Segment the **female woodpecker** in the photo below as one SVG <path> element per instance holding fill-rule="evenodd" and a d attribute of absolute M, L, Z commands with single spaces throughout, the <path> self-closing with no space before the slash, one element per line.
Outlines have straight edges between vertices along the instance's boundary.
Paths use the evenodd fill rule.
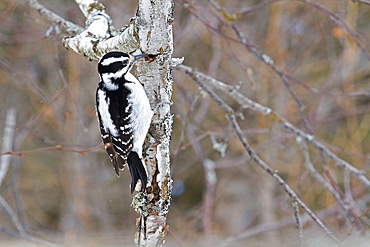
<path fill-rule="evenodd" d="M 134 190 L 140 178 L 141 181 L 141 191 L 146 190 L 147 177 L 146 170 L 142 162 L 142 146 L 148 131 L 153 114 L 149 102 L 148 98 L 141 83 L 130 73 L 130 69 L 137 60 L 146 56 L 146 54 L 135 56 L 120 52 L 109 52 L 102 57 L 98 64 L 98 70 L 101 80 L 98 86 L 96 94 L 96 105 L 97 113 L 100 125 L 101 135 L 107 152 L 118 177 L 119 175 L 119 170 L 123 170 L 127 163 L 132 177 L 131 188 L 131 194 Z"/>

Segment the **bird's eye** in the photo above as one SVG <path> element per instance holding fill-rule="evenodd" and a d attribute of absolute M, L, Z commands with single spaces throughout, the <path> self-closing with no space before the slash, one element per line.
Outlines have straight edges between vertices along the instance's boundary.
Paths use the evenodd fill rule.
<path fill-rule="evenodd" d="M 125 60 L 122 62 L 123 66 L 127 66 L 128 62 L 128 60 Z"/>

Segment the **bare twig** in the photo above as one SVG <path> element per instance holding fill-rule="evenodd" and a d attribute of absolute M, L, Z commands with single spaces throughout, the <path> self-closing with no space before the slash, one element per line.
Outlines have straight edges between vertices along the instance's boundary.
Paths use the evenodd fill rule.
<path fill-rule="evenodd" d="M 187 74 L 192 77 L 192 79 L 208 93 L 211 97 L 222 109 L 226 111 L 229 120 L 233 128 L 244 148 L 256 164 L 264 170 L 274 178 L 277 182 L 284 190 L 293 202 L 296 202 L 311 218 L 314 222 L 324 230 L 326 234 L 330 237 L 337 243 L 340 241 L 335 237 L 331 231 L 317 216 L 298 196 L 282 178 L 278 175 L 277 171 L 274 170 L 263 161 L 255 152 L 250 146 L 247 140 L 244 136 L 242 131 L 238 123 L 237 123 L 235 114 L 233 109 L 228 105 L 215 93 L 208 87 L 209 83 L 205 82 L 205 77 L 200 75 L 201 73 L 198 72 L 194 73 L 194 71 L 188 67 L 180 65 L 179 68 Z M 216 81 L 215 79 L 212 80 Z M 270 112 L 271 115 L 271 109 Z"/>
<path fill-rule="evenodd" d="M 175 68 L 184 72 L 193 78 L 193 80 L 202 80 L 203 84 L 213 87 L 221 91 L 231 97 L 239 103 L 243 107 L 259 113 L 264 115 L 273 121 L 283 126 L 293 134 L 302 138 L 319 150 L 322 150 L 325 155 L 332 160 L 335 161 L 335 164 L 344 168 L 348 170 L 362 182 L 366 187 L 370 187 L 370 180 L 365 176 L 365 172 L 356 168 L 350 164 L 346 161 L 340 158 L 331 151 L 328 147 L 318 140 L 315 136 L 308 134 L 296 127 L 284 118 L 270 108 L 262 105 L 252 100 L 246 96 L 235 90 L 235 87 L 229 85 L 223 82 L 219 81 L 200 72 L 194 70 L 194 69 L 184 65 L 180 65 Z"/>
<path fill-rule="evenodd" d="M 223 25 L 232 29 L 238 37 L 237 40 L 226 32 L 222 32 L 217 28 L 211 25 L 200 16 L 195 11 L 191 10 L 191 5 L 187 5 L 192 14 L 197 18 L 208 28 L 212 30 L 216 33 L 228 39 L 241 44 L 249 51 L 271 68 L 281 79 L 291 95 L 298 105 L 298 107 L 303 123 L 305 126 L 308 133 L 313 135 L 313 131 L 310 125 L 307 117 L 304 111 L 305 106 L 298 96 L 294 91 L 289 82 L 289 80 L 297 81 L 296 79 L 286 73 L 274 64 L 274 61 L 267 55 L 258 50 L 254 45 L 249 42 L 246 35 L 238 29 L 236 25 L 227 18 L 230 14 L 226 13 L 224 9 L 219 6 L 215 1 L 209 0 L 210 4 L 216 9 L 220 16 L 215 16 L 221 23 Z M 324 6 L 315 2 L 307 0 L 295 0 L 312 6 L 321 12 L 329 16 L 332 21 L 337 25 L 345 29 L 353 38 L 365 57 L 370 61 L 370 55 L 361 41 L 359 34 L 354 31 L 341 17 Z M 280 1 L 286 1 L 284 0 L 270 0 L 254 6 L 245 11 L 243 11 L 239 14 L 246 14 L 273 3 Z M 368 95 L 368 92 L 354 92 L 351 96 L 359 96 Z"/>
<path fill-rule="evenodd" d="M 14 198 L 15 210 L 16 211 L 20 221 L 23 226 L 25 226 L 25 229 L 27 229 L 27 222 L 25 210 L 19 187 L 19 182 L 18 180 L 20 168 L 19 159 L 18 157 L 13 157 L 12 168 L 12 172 L 11 181 L 13 194 Z"/>
<path fill-rule="evenodd" d="M 365 0 L 354 0 L 354 3 L 356 1 L 360 3 L 367 4 L 365 5 L 370 5 L 370 2 Z"/>
<path fill-rule="evenodd" d="M 303 247 L 304 245 L 303 231 L 303 227 L 301 217 L 299 211 L 299 207 L 297 202 L 293 202 L 294 214 L 295 222 L 298 230 L 298 234 L 300 245 L 300 247 Z"/>
<path fill-rule="evenodd" d="M 262 160 L 255 153 L 251 148 L 249 144 L 243 135 L 241 130 L 236 120 L 235 115 L 229 115 L 229 118 L 238 136 L 244 147 L 251 157 L 256 163 L 273 177 L 286 192 L 293 202 L 297 202 L 301 206 L 317 225 L 321 227 L 329 237 L 331 237 L 337 244 L 339 241 L 333 234 L 330 229 L 325 226 L 325 225 L 317 216 L 298 196 L 282 178 Z"/>
<path fill-rule="evenodd" d="M 26 232 L 17 215 L 11 207 L 1 195 L 0 196 L 0 205 L 3 209 L 5 213 L 9 216 L 12 222 L 16 228 L 20 235 L 26 235 Z"/>
<path fill-rule="evenodd" d="M 49 246 L 54 247 L 59 245 L 57 245 L 52 243 L 36 237 L 28 235 L 29 234 L 21 234 L 17 232 L 7 228 L 0 226 L 0 232 L 2 232 L 8 234 L 8 235 L 24 239 L 30 241 L 40 244 L 44 245 L 45 246 Z"/>
<path fill-rule="evenodd" d="M 333 93 L 325 91 L 321 91 L 318 89 L 288 74 L 284 72 L 286 77 L 292 82 L 293 82 L 299 85 L 310 92 L 312 92 L 312 93 L 324 96 L 341 97 L 370 97 L 370 92 L 362 91 L 353 92 L 347 93 Z"/>
<path fill-rule="evenodd" d="M 4 126 L 3 144 L 1 153 L 0 170 L 0 187 L 6 175 L 9 168 L 12 156 L 8 155 L 4 155 L 8 153 L 12 153 L 13 145 L 16 126 L 16 112 L 14 109 L 10 108 L 7 113 L 7 114 Z M 10 235 L 22 238 L 45 245 L 51 246 L 55 246 L 55 245 L 41 239 L 28 235 L 22 222 L 19 218 L 17 214 L 4 198 L 0 194 L 0 206 L 9 217 L 17 230 L 18 231 L 14 231 L 0 226 L 0 231 L 1 231 Z M 20 199 L 18 195 L 15 195 L 15 200 L 19 203 Z"/>
<path fill-rule="evenodd" d="M 337 14 L 331 11 L 324 6 L 316 2 L 309 0 L 293 0 L 296 1 L 301 2 L 312 6 L 321 12 L 329 16 L 330 20 L 334 22 L 337 25 L 343 28 L 353 37 L 356 44 L 360 49 L 365 57 L 370 61 L 370 54 L 362 43 L 360 39 L 360 35 L 353 30 L 346 22 L 346 21 Z M 246 10 L 241 12 L 241 14 L 247 14 L 258 9 L 266 6 L 273 3 L 281 1 L 287 1 L 285 0 L 270 0 L 265 2 L 264 2 L 254 6 Z M 235 30 L 237 35 L 239 36 L 236 26 L 234 24 L 230 24 L 226 19 L 222 24 L 226 26 L 231 26 Z M 243 44 L 245 44 L 247 48 L 253 47 L 249 42 L 245 42 L 241 40 Z M 370 2 L 361 0 L 360 1 L 356 0 L 357 1 L 366 4 Z M 221 16 L 226 16 L 223 12 L 219 10 Z M 263 61 L 262 57 L 259 58 Z"/>
<path fill-rule="evenodd" d="M 70 85 L 67 80 L 63 67 L 61 59 L 59 52 L 58 45 L 59 45 L 59 41 L 54 36 L 55 55 L 56 61 L 57 63 L 59 68 L 58 71 L 63 82 L 65 88 L 66 88 L 69 95 L 72 101 L 74 106 L 77 113 L 77 115 L 83 127 L 86 128 L 86 124 L 84 123 L 82 119 L 82 115 L 78 106 L 77 107 L 77 102 L 71 90 Z"/>
<path fill-rule="evenodd" d="M 304 159 L 304 165 L 306 168 L 315 179 L 335 198 L 338 204 L 344 213 L 345 217 L 351 221 L 351 223 L 354 223 L 358 220 L 352 211 L 352 207 L 348 204 L 347 199 L 342 196 L 339 191 L 334 188 L 330 183 L 326 181 L 324 177 L 320 174 L 317 171 L 314 167 L 311 161 L 307 143 L 302 138 L 298 137 L 297 136 L 296 141 L 300 148 Z"/>
<path fill-rule="evenodd" d="M 28 0 L 28 3 L 30 6 L 38 11 L 40 15 L 50 22 L 55 24 L 57 25 L 68 34 L 75 35 L 82 32 L 83 28 L 73 23 L 66 20 L 60 16 L 49 10 L 42 5 L 36 0 Z"/>
<path fill-rule="evenodd" d="M 237 235 L 226 240 L 226 243 L 222 246 L 228 246 L 230 242 L 237 241 L 242 239 L 249 238 L 258 234 L 280 229 L 281 228 L 289 225 L 293 225 L 296 224 L 296 220 L 291 217 L 292 216 L 287 216 L 273 223 L 265 224 L 261 224 L 248 229 L 238 234 Z M 322 218 L 326 218 L 332 215 L 337 213 L 337 209 L 335 205 L 330 207 L 322 210 L 318 212 L 317 213 L 318 217 Z M 306 224 L 310 219 L 309 215 L 305 213 L 305 214 L 300 215 L 302 225 Z M 363 204 L 367 204 L 370 200 L 370 195 L 365 196 L 358 201 Z"/>
<path fill-rule="evenodd" d="M 267 6 L 273 3 L 278 2 L 283 0 L 268 0 L 270 1 L 265 1 L 263 2 L 248 8 L 248 9 L 241 11 L 240 14 L 246 15 L 259 9 Z"/>
<path fill-rule="evenodd" d="M 104 148 L 104 145 L 100 145 L 95 147 L 79 150 L 75 149 L 66 148 L 61 145 L 55 145 L 57 146 L 42 148 L 31 150 L 14 152 L 10 151 L 0 153 L 0 155 L 4 156 L 8 155 L 21 156 L 32 153 L 37 153 L 49 151 L 55 151 L 55 150 L 67 152 L 78 153 L 82 155 L 84 155 L 89 152 L 93 152 Z"/>

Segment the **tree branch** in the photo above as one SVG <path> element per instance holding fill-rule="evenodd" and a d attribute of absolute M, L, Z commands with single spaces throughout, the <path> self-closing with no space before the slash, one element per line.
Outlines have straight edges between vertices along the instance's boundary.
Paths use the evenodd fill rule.
<path fill-rule="evenodd" d="M 16 228 L 20 235 L 26 235 L 26 232 L 18 217 L 14 211 L 11 207 L 1 195 L 0 196 L 0 205 L 3 209 L 5 213 L 9 216 L 12 222 Z"/>
<path fill-rule="evenodd" d="M 40 15 L 52 23 L 57 25 L 68 34 L 76 36 L 63 37 L 62 44 L 68 49 L 70 49 L 90 60 L 97 60 L 104 54 L 110 51 L 117 50 L 123 51 L 127 53 L 131 53 L 139 48 L 138 42 L 138 38 L 134 31 L 134 25 L 131 24 L 118 31 L 113 27 L 111 17 L 105 13 L 105 7 L 96 0 L 76 0 L 76 2 L 87 19 L 86 22 L 86 28 L 84 29 L 73 23 L 65 20 L 61 17 L 43 6 L 36 0 L 28 0 L 29 5 L 40 13 Z"/>
<path fill-rule="evenodd" d="M 311 161 L 307 143 L 302 138 L 298 137 L 297 136 L 296 141 L 296 142 L 299 146 L 301 150 L 304 160 L 304 165 L 314 178 L 333 196 L 344 213 L 344 216 L 351 221 L 352 224 L 357 222 L 357 218 L 356 217 L 352 211 L 352 209 L 351 205 L 349 205 L 348 201 L 346 198 L 342 198 L 339 192 L 334 189 L 333 186 L 328 183 L 322 175 L 317 172 L 313 165 Z M 355 224 L 360 228 L 362 227 L 358 224 Z"/>
<path fill-rule="evenodd" d="M 96 60 L 106 53 L 115 50 L 123 51 L 127 53 L 130 53 L 138 49 L 138 42 L 137 35 L 134 34 L 134 27 L 132 23 L 119 32 L 113 27 L 111 17 L 105 13 L 105 7 L 96 0 L 76 0 L 76 2 L 87 19 L 86 22 L 86 26 L 85 30 L 75 37 L 65 37 L 62 42 L 67 49 L 71 49 L 77 53 L 82 55 L 91 60 Z"/>
<path fill-rule="evenodd" d="M 103 16 L 97 16 L 87 29 L 80 34 L 76 36 L 72 37 L 67 37 L 63 38 L 62 43 L 67 49 L 71 49 L 77 53 L 85 57 L 90 60 L 97 60 L 106 53 L 108 52 L 117 50 L 127 52 L 125 53 L 130 53 L 138 49 L 138 40 L 135 34 L 133 25 L 130 25 L 125 29 L 115 36 L 109 37 L 108 34 L 109 27 L 107 19 Z"/>
<path fill-rule="evenodd" d="M 353 0 L 354 2 L 358 1 L 356 2 L 362 3 L 368 5 L 370 5 L 370 2 L 365 0 Z"/>
<path fill-rule="evenodd" d="M 331 231 L 317 216 L 298 196 L 284 180 L 278 175 L 277 171 L 274 170 L 263 161 L 255 152 L 250 146 L 241 129 L 237 122 L 235 114 L 233 109 L 228 105 L 216 94 L 208 88 L 209 81 L 204 79 L 206 76 L 187 67 L 183 65 L 179 65 L 178 68 L 185 72 L 188 75 L 204 90 L 208 93 L 213 100 L 224 110 L 226 111 L 229 120 L 233 128 L 244 148 L 256 164 L 264 170 L 273 177 L 284 190 L 293 202 L 298 203 L 317 225 L 324 230 L 326 234 L 334 240 L 338 245 L 339 240 L 335 237 Z M 213 81 L 217 81 L 216 80 L 212 78 Z M 272 112 L 270 109 L 270 115 Z"/>
<path fill-rule="evenodd" d="M 300 247 L 302 247 L 304 246 L 303 229 L 302 221 L 301 217 L 299 213 L 299 207 L 297 202 L 293 202 L 294 214 L 294 215 L 296 226 L 298 230 L 298 234 L 300 245 Z"/>
<path fill-rule="evenodd" d="M 317 149 L 322 151 L 327 157 L 334 161 L 335 161 L 335 165 L 340 166 L 348 170 L 362 182 L 366 187 L 370 187 L 370 180 L 366 177 L 365 172 L 356 168 L 350 164 L 346 161 L 340 158 L 332 152 L 322 143 L 317 139 L 314 135 L 308 134 L 296 127 L 284 118 L 279 114 L 268 107 L 266 107 L 250 99 L 244 95 L 238 92 L 235 87 L 222 82 L 215 79 L 184 65 L 180 65 L 175 68 L 184 72 L 193 78 L 193 80 L 201 80 L 208 85 L 227 94 L 239 103 L 243 108 L 247 108 L 251 110 L 255 111 L 264 115 L 273 121 L 283 126 L 293 134 L 297 136 L 302 138 L 312 145 Z"/>
<path fill-rule="evenodd" d="M 49 151 L 55 151 L 55 150 L 67 152 L 77 153 L 83 155 L 84 155 L 87 153 L 96 151 L 102 149 L 104 149 L 104 145 L 99 145 L 95 147 L 88 148 L 77 150 L 79 149 L 66 148 L 61 145 L 56 145 L 56 146 L 41 148 L 32 150 L 20 151 L 15 152 L 9 151 L 0 153 L 0 155 L 5 157 L 7 156 L 9 157 L 10 155 L 17 156 L 22 156 L 27 154 L 44 152 Z"/>
<path fill-rule="evenodd" d="M 264 233 L 270 231 L 277 230 L 283 227 L 296 224 L 296 220 L 291 217 L 292 216 L 287 216 L 273 223 L 267 224 L 261 224 L 251 228 L 249 228 L 233 237 L 231 237 L 221 246 L 229 246 L 231 242 L 237 241 L 242 239 L 249 238 L 258 234 Z M 337 210 L 335 206 L 330 207 L 317 212 L 318 217 L 322 218 L 326 218 L 337 213 Z M 301 215 L 300 214 L 301 222 L 304 226 L 310 219 L 308 214 L 305 213 Z M 370 195 L 366 195 L 358 201 L 363 204 L 367 204 L 370 200 Z"/>
<path fill-rule="evenodd" d="M 8 235 L 20 238 L 31 241 L 36 243 L 41 244 L 45 246 L 49 246 L 53 247 L 60 246 L 49 242 L 27 234 L 21 234 L 17 232 L 4 227 L 0 226 L 0 232 L 2 232 L 8 234 Z"/>
<path fill-rule="evenodd" d="M 49 10 L 42 5 L 36 0 L 27 0 L 29 6 L 33 8 L 38 11 L 40 15 L 50 22 L 55 24 L 59 26 L 62 30 L 68 34 L 73 35 L 80 34 L 83 30 L 83 28 L 73 23 L 66 20 L 60 16 Z"/>

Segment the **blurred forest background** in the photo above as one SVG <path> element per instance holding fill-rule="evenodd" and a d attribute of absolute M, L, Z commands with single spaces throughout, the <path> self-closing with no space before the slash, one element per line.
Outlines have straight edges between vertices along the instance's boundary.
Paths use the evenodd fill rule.
<path fill-rule="evenodd" d="M 13 147 L 9 150 L 18 155 L 1 155 L 2 162 L 10 162 L 9 170 L 0 182 L 0 244 L 19 242 L 38 245 L 42 239 L 50 243 L 76 243 L 94 246 L 123 244 L 129 247 L 132 243 L 137 215 L 130 206 L 131 201 L 129 172 L 125 171 L 119 180 L 116 176 L 102 145 L 95 113 L 95 90 L 99 80 L 96 61 L 88 61 L 81 56 L 65 49 L 61 44 L 62 34 L 23 1 L 2 0 L 0 4 L 0 134 L 3 138 L 6 125 L 15 130 Z M 201 1 L 175 0 L 174 57 L 185 57 L 184 64 L 237 88 L 239 92 L 259 103 L 271 108 L 297 127 L 308 133 L 312 131 L 331 151 L 368 175 L 370 170 L 370 43 L 370 6 L 367 1 L 313 1 L 312 5 L 304 1 L 205 0 Z M 174 120 L 171 147 L 172 172 L 174 181 L 173 198 L 168 218 L 169 232 L 167 239 L 169 246 L 192 246 L 208 244 L 219 246 L 296 246 L 299 242 L 291 200 L 274 179 L 252 161 L 233 131 L 224 111 L 189 77 L 174 68 L 173 112 Z M 293 134 L 263 115 L 241 107 L 226 95 L 223 99 L 240 114 L 238 122 L 255 152 L 284 179 L 298 195 L 340 239 L 358 240 L 356 233 L 360 232 L 365 239 L 369 228 L 370 214 L 369 190 L 358 179 L 339 167 L 330 159 L 322 158 L 316 148 L 309 147 L 313 167 L 337 190 L 342 190 L 356 217 L 356 222 L 348 222 L 335 199 L 304 166 L 304 158 Z M 231 22 L 245 35 L 253 46 L 271 58 L 279 69 L 285 73 L 293 90 L 304 106 L 306 120 L 302 118 L 299 106 L 277 73 L 240 43 L 231 29 L 221 23 L 225 20 Z M 135 13 L 138 1 L 102 1 L 117 28 L 124 26 Z M 74 1 L 41 1 L 47 7 L 72 22 L 84 26 L 84 18 Z M 305 238 L 308 243 L 315 243 L 320 237 L 320 246 L 334 244 L 317 225 L 307 217 L 302 217 Z M 347 30 L 328 13 L 314 6 L 315 2 L 338 16 L 352 29 Z M 210 169 L 215 183 L 211 185 L 206 182 L 205 169 Z M 10 109 L 14 109 L 15 123 L 5 124 Z M 19 238 L 23 230 L 28 237 Z"/>

